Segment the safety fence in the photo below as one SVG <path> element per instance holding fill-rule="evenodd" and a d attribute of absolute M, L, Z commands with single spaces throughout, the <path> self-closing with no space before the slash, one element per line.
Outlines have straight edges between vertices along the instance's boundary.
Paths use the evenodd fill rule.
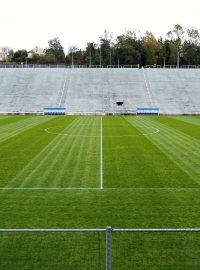
<path fill-rule="evenodd" d="M 168 269 L 176 269 L 185 270 L 191 269 L 195 270 L 200 269 L 200 228 L 184 229 L 115 229 L 108 227 L 105 229 L 0 229 L 0 269 L 3 270 L 16 269 L 14 270 L 33 269 L 65 269 L 76 270 L 74 269 L 85 270 L 127 270 L 131 269 L 135 270 Z"/>
<path fill-rule="evenodd" d="M 82 69 L 87 68 L 94 68 L 92 69 L 98 68 L 119 69 L 117 68 L 131 69 L 129 68 L 135 69 L 144 68 L 163 69 L 199 69 L 200 67 L 200 65 L 182 65 L 179 67 L 176 66 L 178 65 L 150 65 L 142 66 L 138 64 L 136 65 L 109 65 L 105 66 L 101 65 L 75 65 L 55 64 L 0 64 L 0 68 L 70 68 L 68 69 L 74 68 L 78 68 Z"/>
<path fill-rule="evenodd" d="M 0 68 L 78 68 L 82 69 L 87 68 L 94 68 L 92 69 L 99 68 L 109 68 L 113 69 L 122 68 L 139 68 L 139 65 L 123 65 L 125 66 L 117 65 L 109 65 L 105 66 L 101 65 L 74 65 L 56 64 L 20 64 L 0 64 Z"/>

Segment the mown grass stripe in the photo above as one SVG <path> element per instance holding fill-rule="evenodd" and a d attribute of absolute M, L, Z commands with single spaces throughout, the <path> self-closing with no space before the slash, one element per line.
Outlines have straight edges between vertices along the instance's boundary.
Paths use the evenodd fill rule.
<path fill-rule="evenodd" d="M 191 123 L 184 122 L 174 118 L 164 117 L 154 117 L 154 121 L 155 120 L 160 123 L 170 127 L 176 129 L 176 130 L 188 135 L 193 138 L 198 140 L 200 143 L 200 126 L 191 124 Z"/>
<path fill-rule="evenodd" d="M 90 149 L 92 148 L 90 146 L 92 141 L 98 142 L 96 141 L 99 139 L 95 139 L 90 137 L 82 137 L 80 141 L 76 140 L 76 149 L 77 147 L 78 145 L 77 154 L 77 158 L 75 161 L 73 157 L 73 152 L 71 158 L 69 162 L 69 166 L 72 167 L 72 176 L 70 180 L 69 186 L 72 187 L 80 186 L 85 187 L 90 187 L 90 180 L 92 180 L 96 181 L 96 187 L 97 185 L 97 180 L 96 175 L 94 175 L 89 168 L 94 166 L 89 162 L 87 162 L 88 158 L 90 158 L 94 149 Z M 81 129 L 80 133 L 88 135 L 93 134 L 96 129 L 96 128 L 93 124 L 94 120 L 95 122 L 95 117 L 89 117 L 91 118 L 87 118 L 87 124 Z M 98 160 L 95 159 L 96 166 L 94 167 L 98 167 Z"/>
<path fill-rule="evenodd" d="M 89 140 L 85 137 L 83 137 L 79 145 L 79 150 L 76 160 L 75 159 L 74 164 L 71 178 L 68 184 L 70 188 L 77 185 L 77 179 L 79 179 L 80 175 L 79 176 L 80 165 L 84 157 L 85 152 L 84 154 L 85 147 L 84 149 L 85 143 Z M 67 161 L 68 165 L 70 161 L 71 160 L 73 155 L 74 155 L 73 151 L 74 147 L 70 152 L 67 157 Z M 73 143 L 73 144 L 76 148 L 78 142 L 77 138 L 74 138 Z M 65 168 L 66 170 L 69 168 Z M 89 175 L 88 176 L 89 178 Z"/>
<path fill-rule="evenodd" d="M 100 117 L 92 117 L 93 121 L 91 123 L 91 127 L 88 131 L 88 140 L 83 153 L 85 157 L 84 166 L 84 168 L 82 180 L 82 186 L 85 187 L 91 187 L 91 186 L 95 187 L 99 187 L 99 180 L 100 174 L 99 176 L 100 168 L 100 146 L 99 142 L 100 124 Z M 88 179 L 89 175 L 93 176 Z M 92 136 L 95 134 L 97 136 Z"/>
<path fill-rule="evenodd" d="M 182 154 L 190 152 L 190 154 L 191 154 L 198 159 L 200 154 L 199 148 L 199 144 L 196 141 L 191 143 L 191 141 L 187 138 L 183 136 L 185 135 L 181 136 L 183 135 L 178 133 L 181 131 L 174 130 L 179 134 L 175 134 L 172 130 L 168 129 L 167 130 L 167 125 L 166 128 L 162 127 L 159 127 L 160 132 L 159 132 L 158 136 L 161 135 L 160 133 L 164 131 L 165 135 L 163 139 L 163 141 L 165 140 L 165 143 L 168 144 L 169 142 L 174 140 L 175 142 L 173 148 L 179 151 L 181 150 L 179 149 L 186 150 L 182 152 L 184 153 Z M 152 124 L 151 123 L 151 127 L 145 124 L 145 126 L 141 121 L 141 127 L 143 124 L 143 128 L 150 128 L 154 125 Z M 151 135 L 150 133 L 149 135 Z M 166 140 L 164 139 L 166 138 Z M 188 149 L 189 147 L 189 151 Z M 145 133 L 144 134 L 145 136 Z"/>
<path fill-rule="evenodd" d="M 73 164 L 73 168 L 71 165 L 70 167 L 70 163 L 73 159 L 73 157 L 76 157 L 75 161 L 77 161 L 79 154 L 77 151 L 77 147 L 80 148 L 86 138 L 71 137 L 65 136 L 65 142 L 62 147 L 63 147 L 63 151 L 61 153 L 59 158 L 60 162 L 59 166 L 58 164 L 59 171 L 54 175 L 55 181 L 56 182 L 51 184 L 54 186 L 62 186 L 63 184 L 68 187 L 72 186 L 71 185 L 72 180 L 71 177 L 74 178 L 73 177 L 77 179 L 77 174 L 74 170 L 75 164 Z M 83 131 L 84 130 L 84 126 L 79 126 L 80 123 L 86 119 L 82 118 L 78 119 L 80 120 L 79 124 L 75 127 L 74 126 L 72 132 L 78 133 Z M 68 177 L 67 176 L 68 172 L 71 176 L 70 178 Z"/>
<path fill-rule="evenodd" d="M 146 137 L 164 153 L 171 160 L 176 164 L 184 171 L 194 180 L 200 185 L 200 158 L 199 141 L 173 128 L 166 126 L 155 121 L 154 119 L 146 117 L 140 117 L 134 118 L 128 117 L 127 120 L 131 123 L 137 128 L 143 132 L 145 130 L 154 127 L 159 129 L 161 133 L 154 135 L 143 135 Z"/>
<path fill-rule="evenodd" d="M 98 118 L 79 117 L 60 133 L 75 133 L 77 136 L 56 135 L 56 138 L 49 144 L 14 178 L 7 187 L 19 186 L 20 188 L 33 186 L 37 188 L 45 186 L 54 187 L 74 187 L 83 185 L 83 187 L 90 187 L 90 180 L 95 182 L 91 186 L 97 186 L 98 177 L 94 173 L 95 169 L 98 173 L 99 163 L 99 155 L 97 154 L 94 155 L 94 164 L 91 166 L 90 162 L 87 162 L 95 149 L 95 147 L 100 138 L 80 137 L 77 135 L 81 134 L 86 135 L 94 134 L 96 129 L 99 135 L 99 125 L 93 125 L 93 123 Z M 90 149 L 90 153 L 85 154 L 88 149 Z M 93 142 L 92 147 L 90 147 L 91 142 Z M 94 169 L 90 168 L 94 165 Z M 89 178 L 89 182 L 85 180 Z M 99 153 L 99 146 L 98 148 L 98 153 Z"/>
<path fill-rule="evenodd" d="M 154 122 L 153 123 L 151 118 L 151 121 L 149 118 L 148 122 L 144 122 L 144 118 L 142 119 L 141 117 L 140 122 L 142 127 L 142 124 L 145 129 L 145 126 L 148 130 L 152 128 L 156 128 L 160 131 L 158 135 L 160 135 L 161 131 L 164 131 L 164 134 L 167 136 L 171 136 L 171 140 L 176 139 L 176 144 L 182 144 L 180 145 L 184 148 L 187 148 L 187 146 L 191 146 L 189 150 L 195 154 L 200 154 L 200 148 L 199 150 L 200 145 L 200 141 L 178 130 L 167 125 L 161 124 L 161 123 L 154 120 L 153 120 Z M 146 134 L 149 135 L 156 135 L 154 134 Z M 184 141 L 184 144 L 181 143 Z M 174 132 L 171 132 L 172 131 Z M 145 133 L 144 134 L 145 136 Z"/>
<path fill-rule="evenodd" d="M 21 183 L 20 187 L 24 187 L 28 185 L 39 186 L 41 185 L 44 180 L 44 175 L 45 175 L 49 174 L 52 166 L 52 162 L 49 158 L 53 156 L 53 161 L 57 163 L 57 157 L 59 156 L 59 152 L 64 150 L 64 143 L 66 139 L 66 137 L 57 135 L 55 139 L 36 156 L 33 163 L 27 166 L 23 172 L 23 175 L 19 175 L 18 178 L 24 177 L 24 181 Z M 80 120 L 78 118 L 74 121 L 64 129 L 64 131 L 68 131 L 74 128 L 75 127 L 77 127 Z"/>
<path fill-rule="evenodd" d="M 84 136 L 81 140 L 79 148 L 79 152 L 78 153 L 77 158 L 74 162 L 72 178 L 70 180 L 69 187 L 72 187 L 77 185 L 78 184 L 77 181 L 78 177 L 80 177 L 79 173 L 81 161 L 82 163 L 85 157 L 83 156 L 87 153 L 83 152 L 86 150 L 85 147 L 85 145 L 87 149 L 88 148 L 88 144 L 91 140 L 91 138 L 85 137 Z M 82 127 L 80 130 L 82 131 L 79 133 L 88 134 L 88 129 L 93 129 L 91 128 L 92 122 L 92 118 L 87 118 L 85 122 L 84 122 Z M 82 185 L 82 181 L 80 181 L 81 183 Z M 77 144 L 77 139 L 76 142 Z M 84 126 L 85 124 L 85 128 Z M 73 156 L 73 153 L 72 154 Z M 88 176 L 89 178 L 89 175 Z"/>
<path fill-rule="evenodd" d="M 58 172 L 55 172 L 54 175 L 56 186 L 67 187 L 65 186 L 72 187 L 81 186 L 85 187 L 90 186 L 90 180 L 94 180 L 96 182 L 97 177 L 91 169 L 94 165 L 88 159 L 90 158 L 93 150 L 88 153 L 89 146 L 91 141 L 97 142 L 97 139 L 91 138 L 89 137 L 91 133 L 93 134 L 97 126 L 92 124 L 95 121 L 96 117 L 80 117 L 81 121 L 76 129 L 73 129 L 71 132 L 77 136 L 65 136 L 66 143 L 62 146 L 64 150 L 62 154 L 59 158 L 60 162 L 58 165 Z M 99 165 L 98 161 L 94 157 L 95 168 Z M 80 134 L 84 136 L 79 137 Z M 47 176 L 50 177 L 50 175 Z"/>
<path fill-rule="evenodd" d="M 6 116 L 8 115 L 2 116 L 0 114 L 0 120 L 5 119 L 7 119 L 12 117 L 14 116 Z"/>
<path fill-rule="evenodd" d="M 158 123 L 160 128 L 160 129 L 164 130 L 166 135 L 171 136 L 172 139 L 176 139 L 176 143 L 178 144 L 181 143 L 181 147 L 186 148 L 186 150 L 188 145 L 190 148 L 189 150 L 193 152 L 195 156 L 196 153 L 199 157 L 200 151 L 200 141 L 197 139 L 177 129 L 161 123 L 159 121 L 153 120 L 155 122 L 150 122 L 152 127 L 156 128 L 156 123 Z M 174 132 L 171 133 L 171 128 Z M 149 121 L 152 121 L 152 119 L 149 119 Z M 172 137 L 175 136 L 176 138 Z M 184 145 L 183 143 L 184 140 Z"/>
<path fill-rule="evenodd" d="M 31 128 L 48 121 L 52 119 L 47 117 L 40 116 L 38 117 L 31 117 L 27 119 L 12 123 L 11 123 L 7 125 L 0 126 L 0 142 L 2 142 L 11 138 Z"/>
<path fill-rule="evenodd" d="M 196 117 L 188 116 L 168 116 L 168 118 L 169 118 L 181 121 L 182 122 L 188 123 L 193 125 L 200 126 L 200 118 Z"/>
<path fill-rule="evenodd" d="M 8 183 L 6 187 L 10 187 L 13 185 L 17 185 L 18 187 L 23 184 L 29 174 L 34 173 L 34 171 L 37 167 L 41 165 L 41 163 L 48 159 L 48 155 L 49 151 L 50 153 L 54 151 L 54 149 L 60 142 L 60 140 L 65 139 L 57 134 L 54 139 L 41 150 L 25 167 Z M 72 125 L 76 124 L 77 119 L 75 120 L 74 120 L 65 128 L 66 130 L 70 128 L 71 128 Z M 19 184 L 18 182 L 19 180 Z"/>
<path fill-rule="evenodd" d="M 30 116 L 7 116 L 9 117 L 1 118 L 0 119 L 0 127 L 3 126 L 11 124 L 11 123 L 15 123 L 20 121 L 25 120 L 28 118 L 30 118 Z"/>

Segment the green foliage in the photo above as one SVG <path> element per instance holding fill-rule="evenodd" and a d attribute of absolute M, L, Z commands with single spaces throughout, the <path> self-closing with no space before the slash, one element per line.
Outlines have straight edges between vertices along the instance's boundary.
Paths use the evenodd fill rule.
<path fill-rule="evenodd" d="M 198 45 L 200 40 L 200 34 L 198 30 L 196 28 L 192 27 L 193 28 L 187 29 L 187 34 L 189 38 L 190 43 L 192 43 L 196 45 Z"/>
<path fill-rule="evenodd" d="M 111 65 L 135 65 L 139 64 L 141 66 L 157 64 L 158 65 L 177 65 L 177 52 L 181 53 L 180 64 L 193 64 L 198 65 L 200 62 L 199 54 L 200 50 L 199 44 L 200 40 L 200 35 L 197 29 L 193 28 L 184 30 L 180 24 L 176 24 L 172 30 L 167 33 L 166 39 L 160 38 L 156 39 L 152 32 L 146 31 L 143 36 L 139 35 L 136 31 L 128 31 L 124 34 L 118 36 L 114 42 L 113 40 L 112 33 L 109 33 L 106 29 L 100 39 L 99 44 L 95 44 L 94 42 L 88 43 L 84 51 L 76 49 L 79 54 L 75 53 L 76 64 L 77 63 L 88 65 L 92 64 L 95 65 L 99 65 L 100 63 L 104 66 Z M 66 58 L 67 65 L 71 63 L 71 54 L 70 51 Z M 187 39 L 185 36 L 187 33 Z"/>
<path fill-rule="evenodd" d="M 132 65 L 143 64 L 142 59 L 142 53 L 144 56 L 145 52 L 144 45 L 143 41 L 139 40 L 136 36 L 135 32 L 128 31 L 125 35 L 118 36 L 117 38 L 117 42 L 115 46 L 116 50 L 117 50 L 116 55 L 120 56 L 119 57 L 119 61 L 121 65 Z"/>
<path fill-rule="evenodd" d="M 72 46 L 69 48 L 69 52 L 65 59 L 66 64 L 68 65 L 72 65 L 72 60 L 74 65 L 83 65 L 84 63 L 84 57 L 82 51 L 80 50 L 75 46 Z"/>
<path fill-rule="evenodd" d="M 20 63 L 24 63 L 28 60 L 27 59 L 28 54 L 26 50 L 19 50 L 15 52 L 13 56 L 13 62 Z"/>
<path fill-rule="evenodd" d="M 47 61 L 52 60 L 54 63 L 54 60 L 60 62 L 64 61 L 65 56 L 63 47 L 61 46 L 60 41 L 58 38 L 54 38 L 54 39 L 48 41 L 49 49 L 48 47 L 45 51 L 45 53 L 47 57 Z"/>
<path fill-rule="evenodd" d="M 69 51 L 65 57 L 63 48 L 58 37 L 48 41 L 49 47 L 45 51 L 45 55 L 43 56 L 34 55 L 32 59 L 29 59 L 29 63 L 48 64 L 53 64 L 64 63 L 68 65 L 72 65 L 72 50 L 73 52 L 73 61 L 74 65 L 101 65 L 105 66 L 110 65 L 138 65 L 142 66 L 155 64 L 160 65 L 172 65 L 177 65 L 177 56 L 180 52 L 180 65 L 200 65 L 200 35 L 199 30 L 193 27 L 185 29 L 179 24 L 176 24 L 172 30 L 168 31 L 165 38 L 163 37 L 155 38 L 152 32 L 146 31 L 143 36 L 138 32 L 130 30 L 121 35 L 117 36 L 116 40 L 113 40 L 113 34 L 105 30 L 103 34 L 100 37 L 98 43 L 88 42 L 85 49 L 80 49 L 75 46 L 69 48 Z M 6 61 L 11 62 L 13 61 L 18 63 L 26 61 L 27 55 L 24 50 L 20 50 L 15 52 L 14 56 L 10 55 L 8 60 Z"/>
<path fill-rule="evenodd" d="M 98 65 L 99 63 L 98 64 L 99 59 L 97 60 L 95 56 L 95 54 L 97 46 L 96 44 L 92 42 L 93 43 L 87 43 L 87 44 L 86 48 L 83 54 L 84 59 L 84 63 L 88 65 Z"/>
<path fill-rule="evenodd" d="M 151 32 L 146 31 L 144 38 L 144 46 L 146 53 L 146 57 L 147 63 L 156 64 L 157 64 L 158 54 L 159 50 L 159 46 L 158 42 L 154 36 Z"/>
<path fill-rule="evenodd" d="M 44 56 L 41 56 L 35 53 L 34 53 L 31 58 L 30 60 L 30 58 L 27 60 L 33 64 L 40 64 L 44 61 L 42 61 L 44 58 Z"/>

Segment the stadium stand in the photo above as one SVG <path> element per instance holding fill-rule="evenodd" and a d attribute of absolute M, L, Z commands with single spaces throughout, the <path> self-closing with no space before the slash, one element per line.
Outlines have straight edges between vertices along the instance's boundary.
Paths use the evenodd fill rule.
<path fill-rule="evenodd" d="M 57 69 L 47 68 L 28 68 L 24 69 L 12 68 L 0 68 L 0 113 L 43 113 L 43 108 L 66 108 L 66 113 L 71 114 L 102 114 L 136 113 L 137 108 L 159 108 L 159 114 L 200 114 L 200 73 L 198 69 L 154 69 L 148 68 L 138 69 L 132 68 L 124 69 L 100 68 L 102 69 L 86 68 L 77 69 L 61 68 Z"/>
<path fill-rule="evenodd" d="M 62 89 L 63 79 L 64 81 L 64 75 L 67 69 L 24 69 L 9 68 L 5 69 L 0 69 L 0 112 L 42 112 L 44 107 L 54 107 L 60 95 L 59 90 Z"/>

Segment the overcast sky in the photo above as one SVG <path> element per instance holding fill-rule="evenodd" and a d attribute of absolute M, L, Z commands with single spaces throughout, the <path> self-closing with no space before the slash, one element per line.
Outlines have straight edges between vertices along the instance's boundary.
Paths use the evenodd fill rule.
<path fill-rule="evenodd" d="M 29 50 L 36 46 L 44 48 L 48 47 L 48 40 L 58 36 L 66 52 L 71 45 L 75 45 L 80 48 L 84 48 L 87 42 L 98 42 L 99 36 L 103 34 L 104 28 L 113 33 L 114 38 L 118 35 L 123 33 L 127 30 L 133 29 L 136 30 L 140 29 L 142 33 L 146 30 L 152 31 L 156 37 L 165 36 L 168 31 L 172 29 L 174 25 L 178 23 L 185 27 L 189 27 L 193 26 L 200 29 L 200 0 L 192 0 L 188 1 L 180 0 L 108 0 L 31 0 L 0 0 L 0 46 L 7 46 L 11 47 L 15 50 L 23 48 Z"/>

